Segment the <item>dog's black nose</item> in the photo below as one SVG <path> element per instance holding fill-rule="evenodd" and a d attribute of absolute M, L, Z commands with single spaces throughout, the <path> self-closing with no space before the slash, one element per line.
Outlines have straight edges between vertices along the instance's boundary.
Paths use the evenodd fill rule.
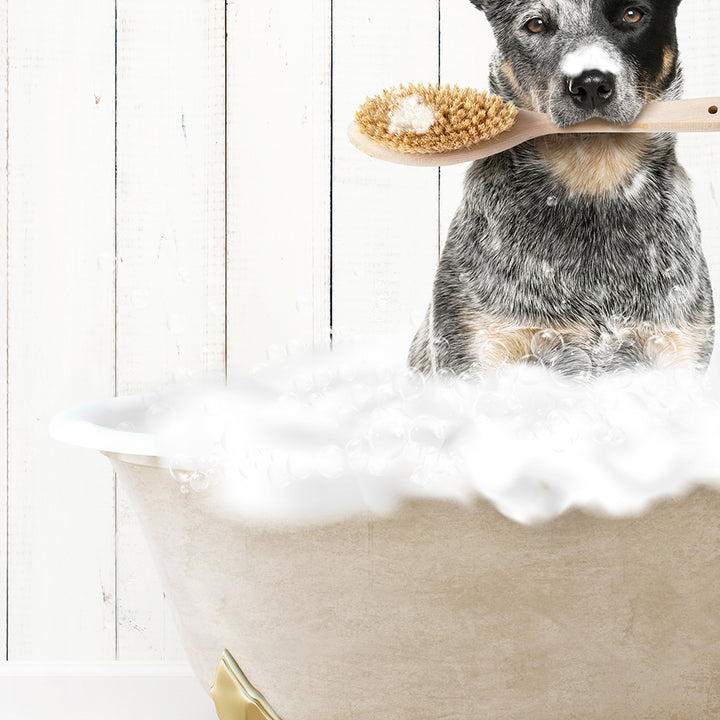
<path fill-rule="evenodd" d="M 615 85 L 615 77 L 611 74 L 596 70 L 589 70 L 576 77 L 568 79 L 568 91 L 576 104 L 586 110 L 594 110 L 602 107 L 608 103 L 614 95 Z"/>

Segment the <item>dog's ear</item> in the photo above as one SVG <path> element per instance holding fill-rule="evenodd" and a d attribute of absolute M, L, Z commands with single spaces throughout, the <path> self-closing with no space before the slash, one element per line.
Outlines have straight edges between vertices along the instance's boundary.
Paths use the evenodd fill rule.
<path fill-rule="evenodd" d="M 502 7 L 503 3 L 509 0 L 470 0 L 471 3 L 480 10 L 486 13 L 491 13 L 491 12 L 499 9 L 499 6 Z M 680 0 L 673 0 L 678 1 Z"/>

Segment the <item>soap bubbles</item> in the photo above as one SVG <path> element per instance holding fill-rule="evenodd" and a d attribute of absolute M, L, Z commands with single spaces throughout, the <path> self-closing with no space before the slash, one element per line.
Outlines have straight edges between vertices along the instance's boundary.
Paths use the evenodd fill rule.
<path fill-rule="evenodd" d="M 376 456 L 388 460 L 396 458 L 403 452 L 407 439 L 405 418 L 398 413 L 382 410 L 374 412 L 371 419 L 371 426 L 369 434 L 369 450 Z"/>
<path fill-rule="evenodd" d="M 688 371 L 665 369 L 599 372 L 619 351 L 658 356 L 676 353 L 673 334 L 658 332 L 653 326 L 628 328 L 625 318 L 611 317 L 598 332 L 599 342 L 589 350 L 578 335 L 548 327 L 525 335 L 522 362 L 470 368 L 466 375 L 417 375 L 404 368 L 404 353 L 389 361 L 387 356 L 355 351 L 285 357 L 236 387 L 193 392 L 189 387 L 181 400 L 159 395 L 146 402 L 148 418 L 172 417 L 161 440 L 171 451 L 170 473 L 188 502 L 220 498 L 222 507 L 238 513 L 296 522 L 326 522 L 358 513 L 390 512 L 408 498 L 427 497 L 466 501 L 483 497 L 517 522 L 538 522 L 574 506 L 616 514 L 636 512 L 654 499 L 690 486 L 698 478 L 720 477 L 720 460 L 713 448 L 720 429 L 720 388 Z"/>
<path fill-rule="evenodd" d="M 532 354 L 540 358 L 563 352 L 565 346 L 565 342 L 559 332 L 551 328 L 547 328 L 535 332 L 531 339 L 530 346 Z"/>
<path fill-rule="evenodd" d="M 319 453 L 317 459 L 318 471 L 322 477 L 333 480 L 337 480 L 341 478 L 345 471 L 345 454 L 340 446 L 331 445 L 322 449 Z"/>
<path fill-rule="evenodd" d="M 314 463 L 311 451 L 297 449 L 290 453 L 287 462 L 287 470 L 290 479 L 299 480 L 304 480 L 310 477 Z"/>
<path fill-rule="evenodd" d="M 221 462 L 218 457 L 203 457 L 192 459 L 185 456 L 177 456 L 170 459 L 168 463 L 168 469 L 172 478 L 178 483 L 179 489 L 182 494 L 197 493 L 202 493 L 218 483 L 220 479 L 220 468 Z"/>
<path fill-rule="evenodd" d="M 691 301 L 692 297 L 690 290 L 686 287 L 677 285 L 672 287 L 668 293 L 668 302 L 675 308 L 686 306 Z"/>
<path fill-rule="evenodd" d="M 663 364 L 672 365 L 677 355 L 677 347 L 672 338 L 667 335 L 657 333 L 652 335 L 645 341 L 644 350 L 646 357 L 658 364 Z"/>

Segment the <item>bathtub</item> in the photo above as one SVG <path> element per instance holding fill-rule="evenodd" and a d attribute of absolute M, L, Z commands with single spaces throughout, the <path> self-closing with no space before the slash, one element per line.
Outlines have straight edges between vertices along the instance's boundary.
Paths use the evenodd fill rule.
<path fill-rule="evenodd" d="M 339 521 L 320 523 L 261 522 L 227 511 L 221 481 L 197 492 L 181 493 L 156 438 L 141 429 L 146 398 L 115 398 L 68 411 L 54 420 L 50 432 L 58 439 L 102 452 L 108 457 L 128 493 L 144 529 L 192 667 L 207 690 L 213 685 L 219 660 L 227 648 L 267 709 L 231 712 L 218 707 L 220 718 L 270 717 L 285 720 L 438 720 L 630 720 L 709 720 L 720 715 L 720 492 L 700 486 L 678 498 L 660 501 L 639 517 L 609 518 L 574 509 L 547 523 L 526 527 L 506 518 L 489 501 L 456 502 L 433 498 L 409 499 L 391 514 L 355 513 Z"/>

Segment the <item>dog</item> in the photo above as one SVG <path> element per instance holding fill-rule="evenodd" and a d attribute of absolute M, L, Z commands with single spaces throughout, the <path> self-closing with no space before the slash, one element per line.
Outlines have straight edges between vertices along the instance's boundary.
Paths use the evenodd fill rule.
<path fill-rule="evenodd" d="M 705 368 L 710 360 L 714 338 L 714 312 L 711 285 L 689 180 L 676 158 L 674 134 L 565 134 L 534 140 L 469 166 L 462 201 L 452 221 L 436 275 L 430 307 L 409 349 L 408 366 L 422 373 L 473 374 L 507 363 L 532 362 L 549 366 L 565 374 L 600 373 L 639 366 Z M 560 129 L 594 117 L 622 125 L 631 123 L 649 101 L 679 99 L 683 87 L 675 24 L 679 0 L 471 0 L 487 17 L 498 43 L 490 67 L 490 91 L 526 109 L 547 113 Z"/>

